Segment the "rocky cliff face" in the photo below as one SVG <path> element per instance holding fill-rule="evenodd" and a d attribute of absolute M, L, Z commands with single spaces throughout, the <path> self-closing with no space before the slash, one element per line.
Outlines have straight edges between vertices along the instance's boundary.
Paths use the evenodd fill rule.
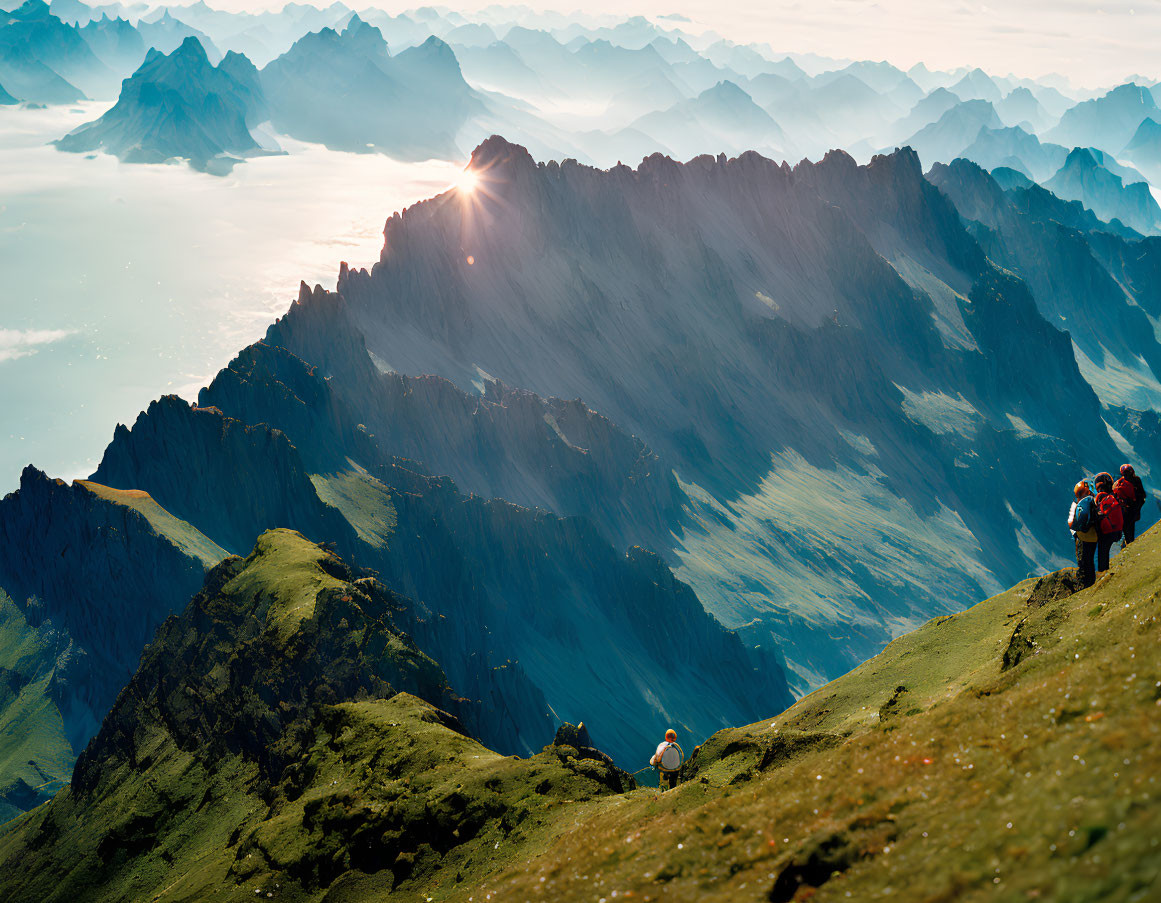
<path fill-rule="evenodd" d="M 990 175 L 966 161 L 957 161 L 949 166 L 936 165 L 929 176 L 954 202 L 964 217 L 983 226 L 975 231 L 990 257 L 1024 278 L 1043 316 L 1064 326 L 1076 348 L 1082 374 L 1105 404 L 1148 410 L 1161 400 L 1161 356 L 1150 320 L 1161 314 L 1158 276 L 1161 263 L 1161 242 L 1109 229 L 1076 206 L 1060 200 L 1038 186 L 1014 187 L 1004 192 Z"/>
<path fill-rule="evenodd" d="M 181 606 L 203 580 L 206 570 L 224 556 L 224 551 L 161 509 L 143 493 L 132 495 L 110 492 L 106 487 L 79 482 L 69 485 L 28 467 L 22 475 L 20 489 L 0 500 L 0 584 L 23 609 L 32 628 L 50 622 L 72 645 L 70 655 L 84 663 L 73 679 L 62 680 L 59 692 L 67 736 L 74 750 L 81 750 L 136 667 L 141 651 L 162 621 Z"/>
<path fill-rule="evenodd" d="M 344 408 L 363 423 L 381 449 L 422 463 L 436 473 L 451 476 L 462 490 L 480 496 L 501 498 L 526 507 L 542 507 L 564 516 L 584 515 L 600 526 L 619 547 L 639 543 L 662 548 L 680 514 L 680 489 L 653 450 L 577 399 L 543 398 L 482 375 L 467 393 L 447 379 L 431 376 L 411 377 L 375 368 L 340 296 L 302 285 L 299 301 L 267 331 L 266 342 L 317 366 Z M 247 391 L 233 391 L 245 368 L 278 370 L 275 353 L 255 345 L 223 371 L 201 395 L 201 404 L 217 406 L 233 416 L 252 422 L 269 421 L 266 408 L 253 408 L 260 397 L 254 380 Z"/>
<path fill-rule="evenodd" d="M 470 394 L 493 380 L 548 396 L 575 398 L 642 440 L 681 481 L 685 501 L 670 541 L 646 538 L 728 625 L 781 641 L 801 687 L 850 668 L 897 632 L 1070 553 L 1048 498 L 1086 468 L 1120 457 L 1100 418 L 1100 403 L 1077 368 L 1070 344 L 1025 285 L 995 269 L 951 202 L 924 178 L 915 153 L 904 150 L 861 167 L 843 153 L 791 169 L 750 153 L 732 160 L 701 157 L 683 166 L 661 157 L 604 172 L 571 163 L 537 165 L 524 150 L 495 137 L 477 148 L 472 164 L 480 186 L 422 202 L 386 223 L 384 253 L 371 271 L 342 269 L 337 292 L 379 366 L 405 374 L 439 374 Z"/>

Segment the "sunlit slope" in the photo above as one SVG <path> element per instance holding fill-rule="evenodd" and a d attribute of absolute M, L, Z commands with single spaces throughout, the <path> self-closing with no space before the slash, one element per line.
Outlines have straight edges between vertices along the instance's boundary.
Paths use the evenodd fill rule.
<path fill-rule="evenodd" d="M 1155 900 L 1161 888 L 1161 806 L 1157 804 L 1161 725 L 1161 664 L 1156 653 L 1161 583 L 1161 535 L 1153 530 L 1115 560 L 1110 576 L 1088 590 L 1054 601 L 1071 572 L 1021 584 L 961 615 L 932 621 L 848 675 L 825 686 L 773 720 L 715 735 L 691 761 L 692 778 L 674 794 L 607 810 L 581 824 L 548 853 L 477 888 L 474 899 L 589 899 L 628 891 L 667 900 L 975 900 Z"/>
<path fill-rule="evenodd" d="M 78 480 L 73 484 L 89 491 L 102 500 L 130 508 L 142 515 L 159 535 L 167 539 L 185 554 L 200 561 L 207 567 L 215 565 L 228 555 L 226 551 L 188 523 L 174 516 L 159 505 L 146 491 L 135 489 L 125 490 L 115 489 L 92 481 Z"/>

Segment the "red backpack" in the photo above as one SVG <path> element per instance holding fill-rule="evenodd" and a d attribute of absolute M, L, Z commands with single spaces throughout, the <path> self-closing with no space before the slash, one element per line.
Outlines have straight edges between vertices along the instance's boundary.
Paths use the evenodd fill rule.
<path fill-rule="evenodd" d="M 1137 505 L 1136 490 L 1132 483 L 1124 477 L 1120 477 L 1113 486 L 1113 493 L 1118 499 L 1126 511 L 1133 510 Z"/>
<path fill-rule="evenodd" d="M 1099 520 L 1098 518 L 1099 529 L 1102 534 L 1111 534 L 1119 532 L 1123 529 L 1123 511 L 1121 503 L 1115 495 L 1107 492 L 1100 492 L 1096 498 Z"/>

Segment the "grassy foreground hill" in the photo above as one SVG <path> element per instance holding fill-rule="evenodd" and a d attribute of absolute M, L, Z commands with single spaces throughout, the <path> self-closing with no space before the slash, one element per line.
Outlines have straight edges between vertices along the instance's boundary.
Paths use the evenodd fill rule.
<path fill-rule="evenodd" d="M 1161 658 L 1157 651 L 1161 590 L 1161 533 L 1152 530 L 1116 559 L 1109 575 L 1092 588 L 1071 594 L 1071 571 L 1027 581 L 957 616 L 936 619 L 769 721 L 716 733 L 689 759 L 687 779 L 676 791 L 630 790 L 618 771 L 569 747 L 551 747 L 529 759 L 496 756 L 458 732 L 456 720 L 414 694 L 456 707 L 436 667 L 394 625 L 407 617 L 369 581 L 352 581 L 336 560 L 291 532 L 265 533 L 251 558 L 224 561 L 184 615 L 167 622 L 65 790 L 48 804 L 10 824 L 0 838 L 0 897 L 17 900 L 381 900 L 651 900 L 1151 900 L 1161 891 L 1161 744 Z"/>

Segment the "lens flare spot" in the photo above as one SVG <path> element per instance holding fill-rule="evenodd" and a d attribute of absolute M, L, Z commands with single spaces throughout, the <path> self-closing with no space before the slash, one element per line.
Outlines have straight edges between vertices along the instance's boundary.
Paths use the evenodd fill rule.
<path fill-rule="evenodd" d="M 474 265 L 475 259 L 473 255 L 469 255 L 465 258 L 468 265 Z"/>
<path fill-rule="evenodd" d="M 478 186 L 479 182 L 479 178 L 476 172 L 470 169 L 464 169 L 457 177 L 454 183 L 454 187 L 461 193 L 470 194 L 474 192 Z"/>

